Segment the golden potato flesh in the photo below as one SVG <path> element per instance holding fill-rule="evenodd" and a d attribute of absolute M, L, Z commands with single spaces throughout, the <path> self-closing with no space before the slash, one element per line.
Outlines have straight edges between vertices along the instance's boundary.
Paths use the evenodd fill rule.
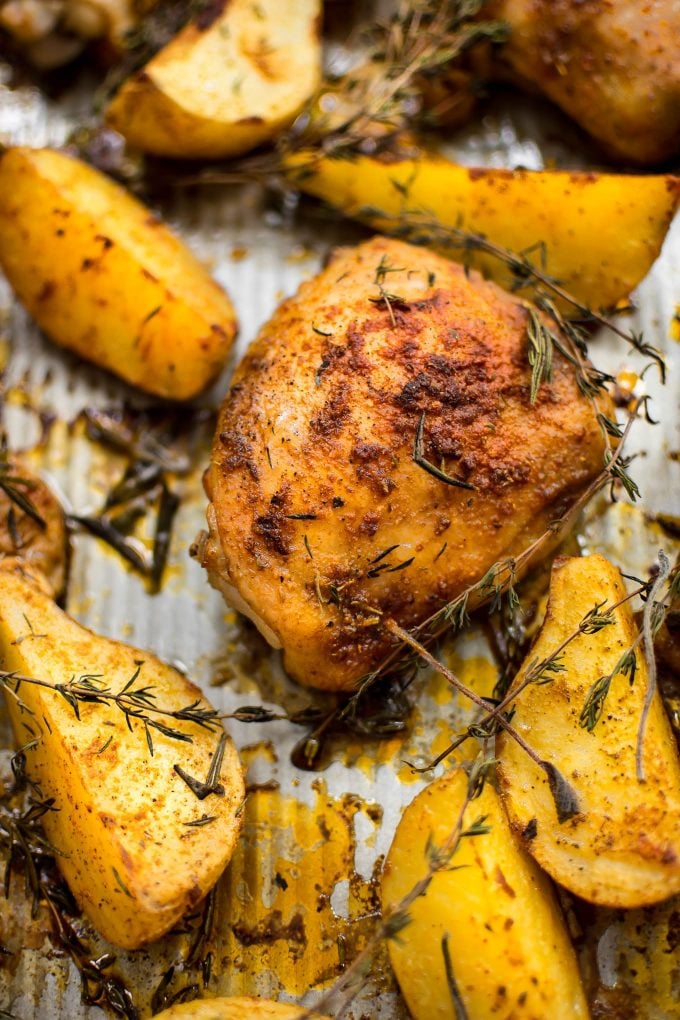
<path fill-rule="evenodd" d="M 106 111 L 106 120 L 135 147 L 149 153 L 178 158 L 220 158 L 236 156 L 272 138 L 295 119 L 319 82 L 321 69 L 321 48 L 319 36 L 320 0 L 231 0 L 209 5 L 141 70 L 122 85 Z"/>
<path fill-rule="evenodd" d="M 654 904 L 680 892 L 680 760 L 658 690 L 653 697 L 643 743 L 643 781 L 636 777 L 636 756 L 639 723 L 648 684 L 647 669 L 642 648 L 637 648 L 634 681 L 620 671 L 614 675 L 598 721 L 590 731 L 580 721 L 592 685 L 611 674 L 638 634 L 629 602 L 612 611 L 613 622 L 594 633 L 582 633 L 566 646 L 559 661 L 561 667 L 550 683 L 527 686 L 514 701 L 513 725 L 540 758 L 554 765 L 575 791 L 579 813 L 560 823 L 546 775 L 506 733 L 497 738 L 501 786 L 512 825 L 536 860 L 555 880 L 585 900 L 605 906 L 631 908 Z M 513 685 L 518 688 L 532 664 L 549 658 L 596 604 L 602 604 L 601 614 L 626 595 L 619 570 L 600 555 L 559 559 L 553 566 L 549 604 L 541 632 Z"/>
<path fill-rule="evenodd" d="M 5 691 L 17 742 L 25 747 L 27 774 L 54 803 L 41 821 L 47 837 L 60 853 L 56 860 L 80 907 L 105 939 L 124 948 L 135 948 L 159 938 L 206 895 L 226 866 L 238 836 L 244 784 L 236 749 L 227 737 L 213 790 L 201 800 L 175 768 L 205 784 L 222 732 L 219 723 L 206 729 L 189 719 L 167 715 L 191 707 L 209 709 L 197 688 L 177 672 L 148 653 L 91 633 L 62 612 L 41 589 L 17 575 L 0 571 L 0 659 L 3 670 L 64 686 L 65 694 L 23 681 L 16 695 Z M 128 716 L 111 698 L 99 704 L 77 700 L 78 716 L 68 695 L 69 682 L 90 683 L 93 696 L 104 687 L 119 695 L 126 687 L 127 699 L 119 703 L 141 714 Z M 142 704 L 128 700 L 145 687 L 151 696 Z M 164 734 L 155 724 L 167 725 L 184 739 Z"/>
<path fill-rule="evenodd" d="M 514 840 L 497 793 L 487 784 L 480 797 L 469 804 L 463 816 L 463 831 L 482 816 L 491 831 L 462 839 L 449 865 L 435 874 L 427 890 L 408 907 L 409 921 L 388 944 L 390 960 L 413 1020 L 459 1020 L 461 1014 L 475 1020 L 585 1020 L 589 1015 L 574 953 L 550 883 Z M 427 873 L 433 854 L 445 850 L 463 806 L 468 784 L 466 773 L 457 770 L 432 783 L 406 808 L 387 857 L 382 882 L 383 914 L 397 907 Z M 466 1012 L 462 1014 L 456 1003 L 457 994 Z M 447 976 L 446 953 L 453 973 Z"/>
<path fill-rule="evenodd" d="M 539 171 L 464 167 L 424 150 L 417 158 L 380 160 L 374 157 L 330 158 L 304 153 L 290 160 L 290 174 L 301 190 L 316 195 L 342 211 L 388 233 L 398 233 L 407 221 L 425 221 L 478 234 L 516 253 L 525 253 L 534 265 L 559 281 L 577 300 L 598 311 L 627 299 L 657 258 L 680 198 L 680 179 L 669 174 L 643 176 L 550 170 Z M 507 266 L 496 258 L 464 249 L 445 251 L 479 269 L 505 287 L 513 281 Z M 565 302 L 561 309 L 572 315 L 576 312 Z"/>
<path fill-rule="evenodd" d="M 556 353 L 553 379 L 531 404 L 527 341 L 528 310 L 522 302 L 433 252 L 383 237 L 337 253 L 326 269 L 281 306 L 253 344 L 236 373 L 220 413 L 206 485 L 212 504 L 208 513 L 210 536 L 199 549 L 212 581 L 237 608 L 251 616 L 273 645 L 283 646 L 286 668 L 299 681 L 320 688 L 349 689 L 393 647 L 381 620 L 389 617 L 412 627 L 481 578 L 495 561 L 520 553 L 568 508 L 602 468 L 604 447 L 593 404 L 582 396 L 570 365 Z M 446 483 L 413 460 L 419 431 L 424 459 L 467 487 Z M 394 297 L 387 307 L 375 279 Z"/>
<path fill-rule="evenodd" d="M 186 247 L 138 201 L 113 181 L 86 164 L 54 150 L 13 147 L 0 152 L 0 265 L 17 295 L 51 340 L 157 396 L 180 400 L 191 398 L 203 390 L 221 371 L 235 335 L 236 321 L 229 298 Z"/>
<path fill-rule="evenodd" d="M 243 997 L 221 998 L 198 1000 L 173 1006 L 158 1015 L 158 1020 L 173 1020 L 183 1018 L 194 1020 L 298 1020 L 308 1012 L 301 1007 L 248 996 Z M 312 1014 L 310 1020 L 329 1020 L 318 1014 Z"/>

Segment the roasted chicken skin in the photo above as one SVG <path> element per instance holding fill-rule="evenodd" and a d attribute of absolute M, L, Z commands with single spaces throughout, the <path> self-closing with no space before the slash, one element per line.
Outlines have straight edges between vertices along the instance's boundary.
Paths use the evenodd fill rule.
<path fill-rule="evenodd" d="M 337 250 L 329 265 L 283 304 L 263 328 L 238 369 L 219 416 L 211 463 L 206 475 L 209 529 L 197 551 L 213 582 L 236 608 L 250 615 L 273 645 L 283 647 L 286 670 L 297 680 L 319 688 L 348 690 L 383 657 L 391 644 L 381 621 L 390 616 L 404 626 L 413 626 L 480 578 L 496 560 L 519 553 L 578 496 L 603 466 L 603 442 L 592 404 L 581 395 L 569 364 L 558 356 L 552 384 L 543 386 L 532 407 L 526 333 L 528 314 L 525 303 L 435 253 L 379 236 L 354 248 Z M 444 483 L 414 462 L 414 444 L 421 421 L 423 456 L 472 488 Z"/>
<path fill-rule="evenodd" d="M 500 48 L 492 76 L 504 76 L 544 93 L 578 122 L 614 159 L 643 166 L 663 162 L 680 152 L 680 2 L 674 0 L 566 0 L 487 0 L 479 16 L 502 18 L 510 28 L 507 42 Z"/>

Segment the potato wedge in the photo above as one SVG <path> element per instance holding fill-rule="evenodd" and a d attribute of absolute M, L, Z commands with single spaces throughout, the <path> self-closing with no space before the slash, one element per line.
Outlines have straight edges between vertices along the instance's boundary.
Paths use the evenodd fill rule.
<path fill-rule="evenodd" d="M 199 394 L 217 375 L 224 364 L 236 332 L 235 315 L 229 298 L 186 247 L 141 204 L 122 188 L 86 164 L 55 150 L 14 147 L 0 152 L 0 265 L 20 299 L 50 339 L 154 395 L 183 401 Z"/>
<path fill-rule="evenodd" d="M 4 461 L 0 458 L 0 570 L 16 570 L 26 572 L 54 598 L 59 598 L 64 592 L 69 562 L 69 542 L 63 510 L 58 500 L 46 484 L 14 456 Z"/>
<path fill-rule="evenodd" d="M 299 188 L 386 233 L 400 233 L 399 217 L 411 213 L 447 226 L 485 235 L 488 239 L 515 252 L 528 252 L 528 258 L 562 284 L 576 299 L 595 309 L 612 306 L 629 296 L 657 258 L 680 197 L 680 178 L 669 175 L 636 176 L 619 174 L 465 168 L 433 153 L 422 152 L 417 158 L 382 161 L 375 157 L 326 158 L 305 153 L 289 158 L 289 175 Z M 507 267 L 491 256 L 448 250 L 443 253 L 467 262 L 507 288 L 513 282 Z"/>
<path fill-rule="evenodd" d="M 158 1020 L 175 1020 L 175 1018 L 192 1018 L 192 1020 L 297 1020 L 307 1013 L 303 1007 L 247 996 L 243 997 L 221 998 L 197 1000 L 172 1006 L 158 1015 Z M 318 1014 L 313 1014 L 313 1020 L 329 1020 Z"/>
<path fill-rule="evenodd" d="M 15 574 L 0 572 L 0 653 L 2 669 L 67 687 L 63 696 L 51 688 L 23 682 L 15 696 L 6 688 L 7 701 L 18 744 L 36 741 L 26 749 L 26 771 L 47 798 L 54 798 L 54 808 L 44 816 L 43 825 L 48 838 L 61 854 L 57 861 L 80 907 L 102 935 L 116 945 L 133 949 L 160 937 L 203 898 L 223 871 L 238 837 L 244 784 L 236 749 L 227 737 L 218 778 L 221 787 L 200 800 L 174 767 L 179 766 L 189 776 L 205 782 L 223 731 L 162 714 L 157 710 L 179 711 L 191 705 L 209 709 L 195 685 L 150 654 L 93 634 L 65 614 L 36 586 Z M 74 702 L 68 691 L 69 680 L 91 676 L 94 694 L 103 684 L 117 694 L 131 681 L 127 694 L 146 688 L 150 696 L 147 708 L 136 706 L 147 718 L 127 716 L 116 703 Z M 153 723 L 170 726 L 182 739 L 163 734 Z M 207 815 L 215 820 L 197 828 L 190 824 Z"/>
<path fill-rule="evenodd" d="M 629 602 L 612 611 L 613 622 L 594 633 L 582 633 L 566 646 L 559 661 L 562 669 L 549 684 L 530 685 L 515 699 L 513 725 L 542 759 L 554 765 L 576 792 L 580 813 L 560 823 L 545 774 L 516 743 L 503 734 L 497 740 L 501 786 L 511 823 L 535 859 L 555 880 L 585 900 L 606 906 L 631 908 L 654 904 L 680 891 L 680 760 L 658 691 L 654 694 L 643 746 L 644 783 L 636 779 L 637 732 L 648 680 L 643 653 L 637 649 L 634 683 L 618 672 L 613 678 L 601 717 L 591 732 L 580 724 L 580 717 L 593 683 L 611 674 L 637 634 Z M 619 570 L 600 555 L 557 559 L 553 567 L 549 601 L 543 627 L 513 685 L 518 687 L 531 665 L 550 657 L 596 604 L 603 603 L 601 613 L 626 595 Z"/>
<path fill-rule="evenodd" d="M 210 4 L 139 72 L 122 84 L 106 111 L 106 121 L 140 151 L 176 158 L 221 158 L 237 156 L 270 139 L 293 121 L 320 81 L 321 61 L 319 26 L 321 7 L 319 0 L 234 0 Z"/>
<path fill-rule="evenodd" d="M 470 1020 L 525 1020 L 549 1017 L 553 1020 L 575 1020 L 589 1017 L 575 956 L 549 882 L 514 840 L 497 794 L 487 783 L 480 797 L 469 804 L 464 813 L 463 830 L 482 815 L 491 829 L 489 833 L 462 839 L 449 867 L 436 873 L 427 891 L 408 908 L 410 920 L 388 944 L 390 960 L 413 1020 L 457 1020 L 462 1015 L 455 1003 L 456 989 Z M 463 806 L 468 782 L 463 770 L 451 772 L 429 785 L 405 810 L 386 860 L 382 881 L 383 912 L 397 906 L 427 872 L 431 849 L 444 847 Z M 453 973 L 453 983 L 447 976 L 444 952 L 445 939 Z"/>

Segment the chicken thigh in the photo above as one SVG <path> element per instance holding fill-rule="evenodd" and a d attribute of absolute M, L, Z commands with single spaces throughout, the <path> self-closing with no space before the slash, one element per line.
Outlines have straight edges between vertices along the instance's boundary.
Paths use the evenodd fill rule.
<path fill-rule="evenodd" d="M 411 628 L 481 577 L 496 560 L 519 553 L 574 501 L 603 466 L 603 441 L 593 405 L 581 395 L 569 363 L 557 356 L 552 383 L 542 386 L 532 406 L 527 348 L 528 304 L 433 252 L 379 236 L 354 248 L 337 251 L 327 267 L 278 308 L 242 361 L 220 412 L 211 463 L 206 475 L 209 533 L 200 540 L 197 551 L 213 582 L 233 606 L 250 616 L 273 645 L 283 648 L 285 667 L 296 680 L 319 688 L 348 690 L 387 653 L 391 641 L 381 621 L 389 617 Z M 418 435 L 424 458 L 460 484 L 442 481 L 413 459 Z"/>
<path fill-rule="evenodd" d="M 480 16 L 502 18 L 510 28 L 509 38 L 499 51 L 500 65 L 494 68 L 494 77 L 500 72 L 520 84 L 538 89 L 564 109 L 616 159 L 640 165 L 659 163 L 680 152 L 680 0 L 532 0 L 487 0 Z"/>

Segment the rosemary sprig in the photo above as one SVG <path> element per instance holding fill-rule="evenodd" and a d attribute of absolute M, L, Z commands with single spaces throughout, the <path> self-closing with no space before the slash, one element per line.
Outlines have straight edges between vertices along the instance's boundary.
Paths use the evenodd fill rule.
<path fill-rule="evenodd" d="M 178 444 L 179 439 L 196 443 L 203 435 L 203 430 L 212 425 L 212 415 L 200 410 L 188 416 L 155 415 L 151 412 L 131 413 L 110 413 L 88 409 L 83 415 L 88 437 L 126 456 L 128 461 L 122 476 L 109 491 L 99 513 L 87 515 L 71 515 L 68 519 L 71 526 L 83 529 L 104 541 L 146 579 L 150 593 L 155 595 L 160 590 L 170 548 L 173 524 L 180 505 L 180 495 L 170 484 L 169 475 L 184 477 L 192 468 L 192 458 Z M 152 521 L 153 537 L 151 550 L 132 534 L 141 517 Z"/>
<path fill-rule="evenodd" d="M 530 403 L 535 404 L 541 384 L 552 382 L 553 347 L 554 341 L 552 333 L 535 309 L 530 306 L 527 308 L 528 314 L 527 334 L 529 345 L 528 359 L 532 370 L 530 396 Z"/>
<path fill-rule="evenodd" d="M 61 945 L 67 952 L 79 972 L 82 988 L 82 997 L 85 1004 L 109 1008 L 116 1014 L 130 1020 L 139 1020 L 139 1013 L 135 1005 L 132 994 L 122 980 L 114 974 L 108 972 L 115 962 L 115 957 L 107 953 L 96 959 L 85 943 L 77 934 L 67 917 L 63 908 L 61 887 L 42 881 L 40 886 L 43 897 L 50 911 L 56 935 Z"/>

